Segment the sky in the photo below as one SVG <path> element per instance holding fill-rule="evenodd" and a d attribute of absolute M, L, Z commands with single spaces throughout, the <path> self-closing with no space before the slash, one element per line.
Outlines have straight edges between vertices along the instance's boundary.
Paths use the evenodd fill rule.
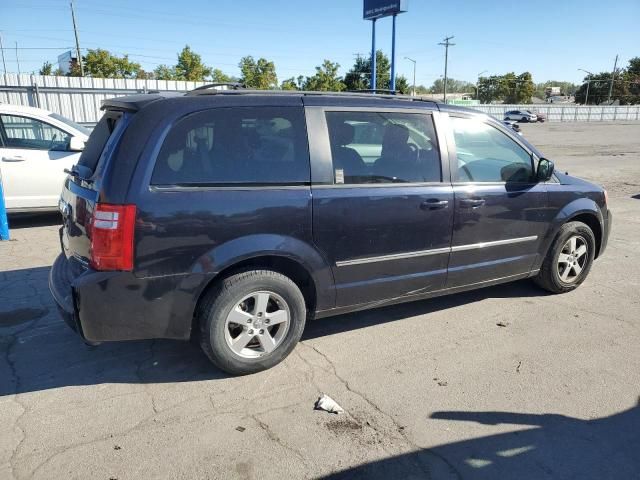
<path fill-rule="evenodd" d="M 342 75 L 352 66 L 356 53 L 367 55 L 371 48 L 371 22 L 362 19 L 362 0 L 178 0 L 74 0 L 81 48 L 103 48 L 120 55 L 126 53 L 146 70 L 152 70 L 160 64 L 175 65 L 177 53 L 187 44 L 200 54 L 207 65 L 231 75 L 239 76 L 238 61 L 244 56 L 264 57 L 275 62 L 279 81 L 298 75 L 311 75 L 324 59 L 339 62 Z M 630 58 L 640 55 L 640 0 L 620 0 L 609 2 L 586 0 L 527 1 L 451 0 L 440 2 L 425 0 L 409 0 L 408 12 L 397 16 L 396 57 L 397 72 L 412 81 L 413 65 L 405 56 L 416 60 L 416 84 L 429 86 L 444 72 L 444 47 L 437 45 L 446 36 L 454 36 L 449 52 L 448 77 L 475 82 L 480 72 L 484 75 L 531 72 L 535 83 L 551 80 L 580 82 L 585 75 L 579 68 L 594 72 L 611 71 L 616 54 L 620 55 L 618 66 L 625 66 Z M 57 56 L 75 45 L 68 0 L 0 0 L 0 26 L 7 71 L 17 72 L 15 41 L 18 45 L 19 69 L 24 73 L 37 72 L 45 60 L 57 65 Z M 391 55 L 391 17 L 377 21 L 377 48 Z"/>

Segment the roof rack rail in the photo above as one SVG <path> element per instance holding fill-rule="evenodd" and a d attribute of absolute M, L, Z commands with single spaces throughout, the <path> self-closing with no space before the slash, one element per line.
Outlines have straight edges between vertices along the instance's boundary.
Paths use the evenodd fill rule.
<path fill-rule="evenodd" d="M 327 96 L 365 98 L 381 100 L 387 99 L 390 100 L 409 101 L 431 103 L 438 103 L 438 101 L 432 98 L 421 96 L 414 96 L 404 95 L 397 92 L 376 89 L 375 92 L 381 92 L 383 93 L 373 94 L 374 91 L 370 90 L 342 91 L 343 92 L 320 91 L 259 90 L 246 88 L 238 84 L 212 84 L 199 87 L 186 93 L 187 96 L 208 95 L 263 95 L 286 96 L 294 95 L 303 96 Z M 222 90 L 212 88 L 216 85 L 232 85 L 234 88 Z"/>
<path fill-rule="evenodd" d="M 370 93 L 374 94 L 379 93 L 393 95 L 400 93 L 396 90 L 384 89 L 356 89 L 354 90 L 347 90 L 347 92 L 352 93 Z"/>
<path fill-rule="evenodd" d="M 201 86 L 194 89 L 189 92 L 192 92 L 204 90 L 213 89 L 217 87 L 228 87 L 228 89 L 236 90 L 240 89 L 244 89 L 246 88 L 244 84 L 237 82 L 223 82 L 219 83 L 212 83 Z"/>

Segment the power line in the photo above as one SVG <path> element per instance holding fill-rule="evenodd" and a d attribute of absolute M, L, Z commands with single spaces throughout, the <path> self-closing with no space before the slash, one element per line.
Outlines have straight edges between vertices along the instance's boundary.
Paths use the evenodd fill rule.
<path fill-rule="evenodd" d="M 16 49 L 21 50 L 65 50 L 70 48 L 72 47 L 67 46 L 63 46 L 65 47 L 19 47 Z"/>

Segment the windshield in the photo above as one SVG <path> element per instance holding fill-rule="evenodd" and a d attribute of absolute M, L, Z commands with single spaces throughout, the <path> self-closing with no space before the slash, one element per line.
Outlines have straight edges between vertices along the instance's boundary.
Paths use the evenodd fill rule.
<path fill-rule="evenodd" d="M 88 136 L 90 135 L 91 131 L 87 128 L 63 116 L 56 113 L 51 113 L 49 116 L 57 120 L 62 122 L 80 132 Z"/>

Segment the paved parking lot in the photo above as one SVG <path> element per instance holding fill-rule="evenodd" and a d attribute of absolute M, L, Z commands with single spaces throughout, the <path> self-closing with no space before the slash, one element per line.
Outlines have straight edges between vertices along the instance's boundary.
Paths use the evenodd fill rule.
<path fill-rule="evenodd" d="M 188 343 L 155 341 L 85 346 L 58 318 L 47 289 L 48 269 L 59 250 L 55 215 L 14 221 L 13 241 L 0 244 L 0 478 L 73 478 L 86 479 L 207 478 L 272 479 L 295 478 L 521 478 L 640 478 L 640 124 L 580 124 L 523 125 L 524 134 L 564 171 L 604 184 L 609 190 L 614 226 L 608 250 L 596 263 L 586 283 L 570 295 L 551 296 L 525 281 L 443 298 L 321 320 L 310 324 L 300 345 L 284 363 L 269 371 L 241 378 L 230 377 L 213 368 L 197 348 Z M 347 411 L 339 416 L 312 410 L 319 393 L 327 393 Z"/>

